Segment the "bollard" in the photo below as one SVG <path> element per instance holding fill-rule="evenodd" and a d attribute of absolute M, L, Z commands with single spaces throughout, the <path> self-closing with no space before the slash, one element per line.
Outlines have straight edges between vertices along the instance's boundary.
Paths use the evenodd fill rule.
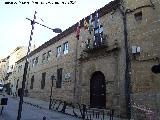
<path fill-rule="evenodd" d="M 111 109 L 110 112 L 110 120 L 113 120 L 114 113 L 114 109 Z"/>
<path fill-rule="evenodd" d="M 83 106 L 82 110 L 83 108 L 82 112 L 83 114 L 82 115 L 82 119 L 84 120 L 85 118 L 86 107 L 87 106 L 83 104 Z"/>
<path fill-rule="evenodd" d="M 44 115 L 43 120 L 46 120 L 46 117 Z"/>

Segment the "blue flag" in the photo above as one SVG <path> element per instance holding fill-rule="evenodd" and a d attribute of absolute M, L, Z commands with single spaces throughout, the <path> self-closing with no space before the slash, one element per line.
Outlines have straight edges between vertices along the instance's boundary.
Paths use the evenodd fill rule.
<path fill-rule="evenodd" d="M 97 28 L 98 26 L 99 16 L 97 10 L 94 18 L 94 28 Z"/>

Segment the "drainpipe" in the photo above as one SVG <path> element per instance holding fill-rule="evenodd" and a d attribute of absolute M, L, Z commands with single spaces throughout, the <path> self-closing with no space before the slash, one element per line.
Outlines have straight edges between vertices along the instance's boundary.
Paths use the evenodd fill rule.
<path fill-rule="evenodd" d="M 127 23 L 127 12 L 123 7 L 123 11 L 121 8 L 119 8 L 120 12 L 121 13 L 123 17 L 123 21 L 124 33 L 123 32 L 124 36 L 125 50 L 125 64 L 126 62 L 125 71 L 125 91 L 126 107 L 126 111 L 128 120 L 132 119 L 131 118 L 131 99 L 130 97 L 131 91 L 130 87 L 131 89 L 130 85 L 131 83 L 130 68 L 130 61 L 129 57 L 128 44 L 128 38 Z"/>
<path fill-rule="evenodd" d="M 74 87 L 74 100 L 76 96 L 76 89 L 77 85 L 76 87 L 77 83 L 77 58 L 78 54 L 77 56 L 78 52 L 77 54 L 78 50 L 78 40 L 76 40 L 76 44 L 75 53 L 75 63 L 74 70 L 75 74 L 74 78 L 75 76 Z"/>

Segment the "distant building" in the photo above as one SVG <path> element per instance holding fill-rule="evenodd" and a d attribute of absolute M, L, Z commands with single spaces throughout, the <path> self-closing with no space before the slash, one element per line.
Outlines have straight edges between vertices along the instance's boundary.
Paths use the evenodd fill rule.
<path fill-rule="evenodd" d="M 160 6 L 159 1 L 153 0 L 153 2 L 149 0 L 135 0 L 137 1 L 129 0 L 115 0 L 106 5 L 102 8 L 91 14 L 93 19 L 90 21 L 93 25 L 89 27 L 94 29 L 90 32 L 86 29 L 84 29 L 84 19 L 80 21 L 80 27 L 79 40 L 77 40 L 75 33 L 78 24 L 75 24 L 58 35 L 45 43 L 33 51 L 29 55 L 29 64 L 27 76 L 26 87 L 29 91 L 29 96 L 49 101 L 51 82 L 51 75 L 55 76 L 53 83 L 53 99 L 58 99 L 70 102 L 77 102 L 77 103 L 89 105 L 94 108 L 111 108 L 115 109 L 115 115 L 124 117 L 129 116 L 130 112 L 133 118 L 138 119 L 137 116 L 140 115 L 139 118 L 146 114 L 144 110 L 151 109 L 158 117 L 160 114 L 160 100 L 159 93 L 160 89 L 159 74 L 155 74 L 151 72 L 151 67 L 155 64 L 157 64 L 160 57 L 159 53 L 160 47 L 159 27 L 160 25 Z M 14 73 L 17 89 L 22 87 L 23 72 L 25 60 L 25 56 L 23 58 L 17 61 Z M 89 23 L 90 15 L 85 18 Z M 95 18 L 97 13 L 99 14 L 98 18 Z M 98 19 L 98 27 L 95 22 Z"/>
<path fill-rule="evenodd" d="M 4 81 L 5 84 L 7 82 L 5 82 L 8 78 L 7 72 L 8 68 L 9 60 L 9 56 L 5 58 L 0 60 L 0 79 Z"/>
<path fill-rule="evenodd" d="M 13 88 L 14 88 L 15 84 L 15 78 L 13 76 L 14 71 L 15 67 L 15 62 L 22 58 L 22 57 L 26 56 L 28 48 L 24 46 L 20 46 L 18 47 L 7 57 L 3 59 L 1 59 L 0 66 L 0 70 L 1 68 L 0 73 L 0 77 L 4 82 L 4 84 L 10 83 Z M 31 50 L 33 50 L 33 47 L 31 47 Z"/>

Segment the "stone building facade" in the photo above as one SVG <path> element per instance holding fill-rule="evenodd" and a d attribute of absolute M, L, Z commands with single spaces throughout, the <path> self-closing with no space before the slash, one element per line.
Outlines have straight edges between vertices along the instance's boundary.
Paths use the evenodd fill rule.
<path fill-rule="evenodd" d="M 145 110 L 151 109 L 158 117 L 160 113 L 160 105 L 158 101 L 160 100 L 159 91 L 160 87 L 159 74 L 155 74 L 151 72 L 151 68 L 154 64 L 158 64 L 159 56 L 159 45 L 160 5 L 160 1 L 156 0 L 135 0 L 137 1 L 129 0 L 116 0 L 111 2 L 92 14 L 93 19 L 98 11 L 99 15 L 99 27 L 95 28 L 91 33 L 84 29 L 84 19 L 80 20 L 80 32 L 79 41 L 75 36 L 75 30 L 78 24 L 75 24 L 58 35 L 45 43 L 30 53 L 29 58 L 29 66 L 27 76 L 26 87 L 29 91 L 29 96 L 49 101 L 51 82 L 51 76 L 54 75 L 53 84 L 53 93 L 52 98 L 89 105 L 92 107 L 101 108 L 111 108 L 115 109 L 115 115 L 122 116 L 128 116 L 132 115 L 133 118 L 138 119 L 141 117 L 146 118 L 142 116 L 137 117 L 139 113 L 146 114 Z M 21 87 L 21 83 L 23 74 L 23 69 L 25 61 L 25 57 L 16 62 L 15 76 L 18 81 L 17 84 L 17 89 Z M 90 15 L 85 18 L 90 21 Z M 93 26 L 94 27 L 95 18 L 92 20 Z M 99 34 L 97 36 L 97 30 Z"/>
<path fill-rule="evenodd" d="M 0 79 L 4 81 L 5 81 L 5 78 L 7 74 L 8 65 L 9 61 L 9 57 L 7 57 L 5 58 L 0 60 Z"/>
<path fill-rule="evenodd" d="M 159 38 L 160 30 L 160 14 L 159 16 L 160 10 L 160 1 L 158 0 L 144 0 L 142 1 L 138 0 L 135 2 L 131 0 L 127 0 L 125 4 L 128 8 L 132 10 L 127 15 L 127 23 L 129 47 L 130 66 L 131 88 L 131 102 L 133 107 L 132 112 L 134 117 L 137 113 L 141 113 L 140 117 L 138 118 L 143 117 L 143 119 L 146 119 L 145 116 L 146 111 L 149 110 L 154 113 L 154 115 L 159 117 L 154 119 L 160 119 L 160 93 L 160 83 L 159 79 L 160 75 L 158 74 L 154 74 L 151 70 L 152 66 L 158 64 L 159 64 L 159 60 L 160 56 L 159 52 L 160 42 L 160 36 Z M 135 116 L 135 119 L 139 119 L 137 118 Z"/>

